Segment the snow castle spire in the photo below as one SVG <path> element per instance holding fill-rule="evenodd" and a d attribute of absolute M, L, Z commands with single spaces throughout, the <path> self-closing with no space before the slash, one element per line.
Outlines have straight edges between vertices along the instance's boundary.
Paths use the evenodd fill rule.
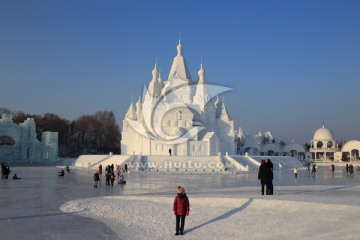
<path fill-rule="evenodd" d="M 227 108 L 226 109 L 225 103 L 222 104 L 221 115 L 221 119 L 224 120 L 229 121 L 230 119 Z"/>
<path fill-rule="evenodd" d="M 181 80 L 185 81 L 190 82 L 192 81 L 191 77 L 187 64 L 185 57 L 182 54 L 183 48 L 181 44 L 180 39 L 179 42 L 177 46 L 177 54 L 174 58 L 173 62 L 169 75 L 168 80 L 171 80 L 176 74 Z"/>
<path fill-rule="evenodd" d="M 160 96 L 161 88 L 161 87 L 158 81 L 158 76 L 157 63 L 155 63 L 154 69 L 152 71 L 152 79 L 149 85 L 148 92 L 152 97 L 156 97 L 155 98 Z"/>
<path fill-rule="evenodd" d="M 200 69 L 198 72 L 199 78 L 199 84 L 205 84 L 205 70 L 204 72 L 202 64 L 201 62 Z"/>
<path fill-rule="evenodd" d="M 154 67 L 154 69 L 152 71 L 152 81 L 156 81 L 158 76 L 157 64 L 157 60 Z"/>

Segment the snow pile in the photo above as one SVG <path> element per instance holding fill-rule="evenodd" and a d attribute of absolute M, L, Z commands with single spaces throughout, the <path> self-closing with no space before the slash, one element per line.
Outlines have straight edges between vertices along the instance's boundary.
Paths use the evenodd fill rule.
<path fill-rule="evenodd" d="M 341 204 L 340 198 L 329 204 L 324 204 L 328 201 L 326 196 L 317 196 L 315 202 L 307 201 L 309 195 L 302 195 L 301 191 L 297 195 L 279 196 L 262 196 L 247 194 L 236 194 L 237 193 L 210 193 L 201 195 L 189 196 L 190 204 L 190 215 L 186 218 L 185 235 L 181 239 L 311 239 L 358 239 L 358 232 L 357 227 L 360 223 L 360 208 L 357 204 L 352 206 Z M 120 239 L 178 239 L 174 236 L 175 228 L 175 218 L 172 214 L 173 196 L 113 196 L 74 200 L 61 205 L 61 210 L 68 213 L 74 213 L 104 222 L 116 232 Z M 316 187 L 312 187 L 313 191 L 317 191 Z M 306 201 L 296 201 L 298 198 Z M 222 197 L 210 197 L 209 195 L 216 196 Z"/>

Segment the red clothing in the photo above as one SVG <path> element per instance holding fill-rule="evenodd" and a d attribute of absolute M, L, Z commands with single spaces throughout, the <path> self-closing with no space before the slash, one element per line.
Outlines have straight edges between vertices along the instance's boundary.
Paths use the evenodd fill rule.
<path fill-rule="evenodd" d="M 186 215 L 188 214 L 190 210 L 190 206 L 188 198 L 186 195 L 187 194 L 179 194 L 175 197 L 174 201 L 173 210 L 176 215 Z"/>

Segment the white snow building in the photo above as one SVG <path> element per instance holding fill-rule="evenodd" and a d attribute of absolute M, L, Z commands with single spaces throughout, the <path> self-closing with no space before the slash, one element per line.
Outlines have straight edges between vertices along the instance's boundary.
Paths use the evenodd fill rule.
<path fill-rule="evenodd" d="M 332 132 L 323 125 L 322 127 L 315 131 L 313 138 L 311 141 L 310 154 L 311 152 L 311 158 L 315 160 L 319 160 L 334 159 L 334 153 L 338 151 L 340 151 L 339 150 Z"/>
<path fill-rule="evenodd" d="M 146 87 L 135 105 L 131 102 L 123 122 L 121 148 L 122 155 L 170 155 L 170 151 L 173 156 L 215 156 L 221 153 L 236 154 L 236 148 L 234 126 L 234 122 L 230 117 L 227 109 L 224 103 L 220 101 L 217 95 L 216 88 L 206 83 L 205 76 L 205 72 L 201 63 L 198 73 L 198 81 L 193 81 L 190 74 L 185 57 L 182 54 L 182 46 L 179 40 L 177 47 L 177 54 L 175 57 L 167 80 L 163 81 L 157 68 L 157 63 L 152 71 L 152 78 L 146 90 Z"/>
<path fill-rule="evenodd" d="M 334 135 L 331 130 L 327 129 L 324 125 L 322 127 L 315 131 L 313 139 L 311 141 L 310 149 L 311 159 L 318 162 L 325 161 L 354 161 L 360 159 L 360 141 L 356 140 L 351 140 L 347 142 L 343 145 L 341 149 L 340 149 L 338 144 L 335 139 Z"/>

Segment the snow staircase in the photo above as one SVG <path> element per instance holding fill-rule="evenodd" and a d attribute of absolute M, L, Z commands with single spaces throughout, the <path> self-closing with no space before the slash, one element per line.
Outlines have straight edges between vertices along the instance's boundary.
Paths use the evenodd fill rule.
<path fill-rule="evenodd" d="M 114 166 L 118 165 L 122 165 L 133 157 L 134 156 L 126 155 L 110 155 L 110 156 L 103 160 L 92 165 L 91 168 L 97 168 L 99 164 L 102 164 L 104 170 L 107 165 L 115 164 L 114 165 Z"/>
<path fill-rule="evenodd" d="M 75 162 L 75 167 L 77 167 L 95 169 L 100 165 L 98 164 L 102 164 L 103 168 L 104 168 L 108 165 L 114 164 L 115 166 L 116 164 L 120 165 L 130 160 L 131 161 L 134 156 L 126 155 L 81 155 Z"/>
<path fill-rule="evenodd" d="M 244 166 L 248 169 L 246 170 L 258 170 L 260 163 L 251 157 L 247 156 L 231 155 L 230 157 L 237 162 L 243 166 Z"/>
<path fill-rule="evenodd" d="M 225 166 L 229 166 L 230 164 L 238 170 L 241 171 L 249 171 L 249 165 L 245 165 L 245 166 L 239 162 L 235 160 L 235 159 L 228 155 L 224 155 L 226 156 L 219 156 L 223 158 L 223 161 Z M 227 162 L 228 164 L 225 163 Z"/>
<path fill-rule="evenodd" d="M 80 155 L 75 162 L 75 167 L 78 167 L 89 168 L 95 164 L 99 163 L 111 156 L 109 155 Z"/>

